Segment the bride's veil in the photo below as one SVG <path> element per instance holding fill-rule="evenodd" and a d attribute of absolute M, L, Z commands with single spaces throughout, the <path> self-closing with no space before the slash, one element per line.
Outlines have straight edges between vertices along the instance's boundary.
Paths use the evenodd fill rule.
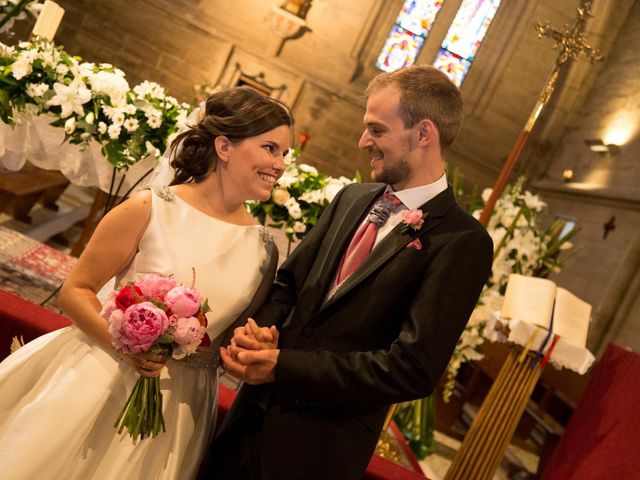
<path fill-rule="evenodd" d="M 154 187 L 159 188 L 169 186 L 173 180 L 175 175 L 175 171 L 171 165 L 172 155 L 171 144 L 173 138 L 194 126 L 201 120 L 204 115 L 205 107 L 205 102 L 203 101 L 191 112 L 184 124 L 180 127 L 176 133 L 169 137 L 166 148 L 163 154 L 159 159 L 158 164 L 150 175 L 149 179 L 144 184 L 144 188 Z M 182 147 L 179 145 L 176 150 L 177 151 Z"/>

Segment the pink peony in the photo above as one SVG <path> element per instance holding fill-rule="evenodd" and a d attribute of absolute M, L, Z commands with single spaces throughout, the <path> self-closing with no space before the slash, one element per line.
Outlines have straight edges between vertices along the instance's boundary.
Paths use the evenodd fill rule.
<path fill-rule="evenodd" d="M 155 274 L 148 274 L 134 282 L 139 287 L 143 295 L 150 298 L 153 298 L 159 301 L 163 301 L 165 294 L 178 285 L 172 278 Z"/>
<path fill-rule="evenodd" d="M 147 351 L 158 337 L 166 331 L 169 325 L 169 319 L 163 310 L 157 307 L 152 302 L 142 302 L 137 304 L 132 305 L 125 310 L 122 321 L 120 341 L 130 353 L 138 353 Z"/>
<path fill-rule="evenodd" d="M 121 309 L 114 308 L 111 312 L 107 318 L 107 328 L 112 340 L 112 344 L 117 350 L 121 350 L 123 347 L 121 340 L 122 335 L 121 330 L 122 326 L 122 322 L 124 318 L 124 313 Z M 115 300 L 114 303 L 115 306 Z"/>
<path fill-rule="evenodd" d="M 205 329 L 200 323 L 198 319 L 194 317 L 188 317 L 186 318 L 178 318 L 176 328 L 173 334 L 174 339 L 178 346 L 174 351 L 173 357 L 179 359 L 196 351 L 197 348 L 200 344 L 205 333 Z"/>
<path fill-rule="evenodd" d="M 423 214 L 420 209 L 413 209 L 411 210 L 403 210 L 402 213 L 403 222 L 408 225 L 415 230 L 417 230 L 421 228 L 424 222 Z"/>
<path fill-rule="evenodd" d="M 202 299 L 200 295 L 195 290 L 179 285 L 167 292 L 164 302 L 176 317 L 190 317 L 196 314 L 200 310 Z"/>

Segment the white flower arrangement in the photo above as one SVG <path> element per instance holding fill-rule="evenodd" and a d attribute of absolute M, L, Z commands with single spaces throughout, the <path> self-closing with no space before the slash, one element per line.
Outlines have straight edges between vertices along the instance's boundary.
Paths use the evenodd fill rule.
<path fill-rule="evenodd" d="M 491 276 L 487 282 L 476 307 L 457 345 L 447 370 L 443 394 L 446 402 L 453 392 L 456 376 L 461 365 L 468 360 L 479 360 L 484 356 L 478 349 L 485 339 L 485 331 L 491 329 L 500 314 L 509 274 L 514 273 L 538 277 L 546 277 L 552 272 L 558 272 L 567 256 L 559 258 L 561 252 L 570 249 L 573 245 L 568 241 L 580 230 L 575 227 L 563 234 L 566 221 L 558 218 L 547 230 L 541 230 L 538 224 L 538 218 L 547 205 L 537 196 L 528 191 L 523 191 L 524 180 L 522 176 L 513 186 L 507 188 L 497 202 L 488 222 L 487 230 L 494 243 L 494 257 Z M 478 218 L 491 193 L 491 189 L 486 189 L 472 214 Z"/>
<path fill-rule="evenodd" d="M 34 42 L 20 42 L 16 47 L 0 44 L 0 84 L 4 87 L 0 91 L 0 120 L 9 124 L 15 123 L 17 118 L 46 114 L 52 117 L 51 125 L 63 128 L 65 132 L 65 140 L 83 147 L 92 139 L 101 144 L 103 156 L 117 169 L 127 168 L 149 155 L 160 156 L 172 134 L 186 121 L 190 108 L 188 104 L 179 104 L 176 99 L 167 95 L 160 85 L 146 81 L 131 90 L 123 72 L 109 64 L 82 63 L 80 58 L 72 56 L 50 42 L 38 40 Z"/>
<path fill-rule="evenodd" d="M 264 226 L 268 221 L 270 226 L 277 228 L 283 228 L 287 237 L 290 241 L 303 239 L 335 196 L 344 186 L 360 180 L 358 175 L 352 180 L 342 176 L 337 179 L 319 172 L 315 167 L 295 161 L 300 155 L 300 148 L 291 150 L 285 159 L 286 169 L 273 190 L 270 200 L 263 202 L 248 202 L 249 212 L 256 217 Z"/>

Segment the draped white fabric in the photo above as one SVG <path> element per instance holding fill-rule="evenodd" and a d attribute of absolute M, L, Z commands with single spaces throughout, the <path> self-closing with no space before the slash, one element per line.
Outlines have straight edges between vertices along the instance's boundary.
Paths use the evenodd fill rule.
<path fill-rule="evenodd" d="M 74 184 L 87 187 L 97 187 L 104 191 L 109 192 L 113 171 L 113 167 L 101 153 L 101 146 L 94 140 L 84 147 L 64 141 L 64 129 L 49 125 L 57 118 L 49 115 L 28 116 L 20 114 L 16 119 L 16 125 L 0 124 L 0 163 L 6 170 L 19 171 L 28 160 L 38 167 L 49 170 L 59 170 Z M 129 168 L 122 187 L 121 194 L 127 191 L 139 178 L 156 165 L 157 161 L 154 157 L 146 157 Z M 116 184 L 120 181 L 121 173 L 117 173 Z"/>

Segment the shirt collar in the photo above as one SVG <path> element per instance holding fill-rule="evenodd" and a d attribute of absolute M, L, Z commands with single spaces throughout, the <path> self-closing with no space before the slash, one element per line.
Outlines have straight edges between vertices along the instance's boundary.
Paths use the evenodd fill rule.
<path fill-rule="evenodd" d="M 448 185 L 447 183 L 446 174 L 443 174 L 439 179 L 432 183 L 426 185 L 393 192 L 392 188 L 388 185 L 386 189 L 387 192 L 392 192 L 397 196 L 408 209 L 416 209 L 435 197 L 440 193 L 447 189 Z"/>

